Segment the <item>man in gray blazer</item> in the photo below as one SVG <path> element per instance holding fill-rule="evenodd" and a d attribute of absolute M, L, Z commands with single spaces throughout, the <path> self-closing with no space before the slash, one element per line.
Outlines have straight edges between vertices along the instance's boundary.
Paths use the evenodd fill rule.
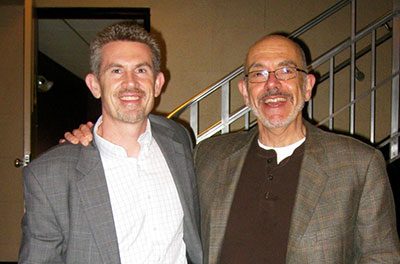
<path fill-rule="evenodd" d="M 314 76 L 306 72 L 305 56 L 300 46 L 288 38 L 277 35 L 269 35 L 256 42 L 248 52 L 245 65 L 245 77 L 238 85 L 246 103 L 257 117 L 258 127 L 247 132 L 232 133 L 205 140 L 198 145 L 195 152 L 195 166 L 198 180 L 201 214 L 201 229 L 205 263 L 213 264 L 218 263 L 240 264 L 253 263 L 400 263 L 400 246 L 396 229 L 394 204 L 383 158 L 379 151 L 352 138 L 322 131 L 302 119 L 301 111 L 305 102 L 310 99 L 315 80 Z"/>
<path fill-rule="evenodd" d="M 91 44 L 91 73 L 87 75 L 86 82 L 93 95 L 102 100 L 102 114 L 94 128 L 94 140 L 88 147 L 67 144 L 59 145 L 37 158 L 24 169 L 24 194 L 26 210 L 22 222 L 23 236 L 18 263 L 80 263 L 84 264 L 115 263 L 202 263 L 202 253 L 199 232 L 199 213 L 197 192 L 193 166 L 191 140 L 186 130 L 180 125 L 162 117 L 149 114 L 153 107 L 155 97 L 159 96 L 164 82 L 164 77 L 160 70 L 160 50 L 157 41 L 143 29 L 131 22 L 123 22 L 104 28 Z"/>

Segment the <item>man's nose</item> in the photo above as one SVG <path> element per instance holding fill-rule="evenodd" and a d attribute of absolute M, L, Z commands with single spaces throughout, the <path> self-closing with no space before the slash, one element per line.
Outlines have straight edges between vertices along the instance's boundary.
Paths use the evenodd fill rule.
<path fill-rule="evenodd" d="M 132 87 L 134 87 L 136 85 L 137 81 L 137 77 L 135 73 L 133 72 L 131 72 L 127 71 L 124 75 L 124 83 L 127 88 Z"/>
<path fill-rule="evenodd" d="M 274 73 L 270 73 L 268 76 L 268 78 L 264 85 L 264 88 L 269 90 L 272 89 L 276 89 L 280 84 L 280 80 L 277 79 Z"/>

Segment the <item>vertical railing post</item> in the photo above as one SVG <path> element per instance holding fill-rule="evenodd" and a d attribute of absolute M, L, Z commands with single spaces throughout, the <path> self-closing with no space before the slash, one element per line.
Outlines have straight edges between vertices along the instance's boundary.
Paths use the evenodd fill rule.
<path fill-rule="evenodd" d="M 352 0 L 351 3 L 351 56 L 350 77 L 350 101 L 354 101 L 355 97 L 355 72 L 356 64 L 355 66 L 356 54 L 356 44 L 355 40 L 356 30 L 356 0 Z M 355 104 L 351 104 L 350 109 L 350 123 L 349 132 L 352 136 L 353 135 L 355 131 Z"/>
<path fill-rule="evenodd" d="M 197 142 L 199 128 L 198 115 L 198 102 L 194 102 L 190 107 L 190 125 L 193 131 L 196 141 Z"/>
<path fill-rule="evenodd" d="M 400 44 L 400 0 L 393 0 L 393 12 L 396 14 L 393 19 L 392 46 L 393 44 L 392 73 L 394 75 L 397 71 L 397 75 L 393 78 L 392 82 L 392 86 L 391 115 L 391 133 L 392 139 L 390 145 L 390 158 L 392 159 L 398 156 L 399 152 L 398 145 L 399 147 L 399 141 L 398 137 L 395 137 L 399 130 L 399 67 L 399 62 L 400 58 L 399 54 Z"/>
<path fill-rule="evenodd" d="M 221 87 L 221 121 L 222 127 L 221 131 L 224 135 L 224 133 L 229 133 L 229 125 L 230 105 L 230 85 L 229 81 L 226 81 Z"/>
<path fill-rule="evenodd" d="M 307 104 L 307 115 L 309 120 L 312 120 L 313 118 L 313 97 L 311 97 Z"/>
<path fill-rule="evenodd" d="M 330 58 L 329 75 L 329 115 L 331 116 L 334 112 L 334 76 L 335 58 L 333 57 Z M 329 130 L 333 130 L 334 124 L 334 119 L 332 116 L 329 120 Z"/>
<path fill-rule="evenodd" d="M 247 112 L 244 116 L 244 129 L 247 130 L 250 128 L 250 112 Z"/>
<path fill-rule="evenodd" d="M 370 141 L 372 144 L 375 143 L 375 123 L 376 93 L 374 87 L 375 89 L 376 83 L 376 30 L 373 30 L 371 34 L 371 87 L 370 110 Z"/>

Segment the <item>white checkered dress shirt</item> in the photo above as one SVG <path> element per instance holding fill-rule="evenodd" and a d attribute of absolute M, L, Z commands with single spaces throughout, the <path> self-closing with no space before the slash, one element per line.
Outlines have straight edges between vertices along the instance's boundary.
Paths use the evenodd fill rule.
<path fill-rule="evenodd" d="M 101 116 L 94 127 L 94 138 L 100 152 L 106 178 L 112 209 L 118 241 L 121 264 L 136 263 L 160 263 L 164 264 L 171 263 L 187 263 L 186 256 L 186 249 L 183 239 L 183 212 L 175 184 L 165 159 L 157 143 L 152 136 L 150 122 L 148 121 L 146 131 L 138 139 L 141 148 L 137 158 L 128 157 L 125 150 L 121 147 L 106 140 L 97 134 L 97 129 L 102 120 Z"/>

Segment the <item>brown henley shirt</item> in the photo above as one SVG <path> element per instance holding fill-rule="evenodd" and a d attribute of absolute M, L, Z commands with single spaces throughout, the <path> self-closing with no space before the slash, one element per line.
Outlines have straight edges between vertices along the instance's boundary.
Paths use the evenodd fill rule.
<path fill-rule="evenodd" d="M 220 258 L 220 264 L 273 263 L 285 263 L 286 252 L 292 211 L 294 204 L 300 169 L 304 151 L 304 143 L 295 150 L 293 154 L 277 164 L 277 156 L 275 150 L 265 150 L 258 146 L 257 138 L 255 139 L 247 155 L 235 193 L 228 221 Z"/>

